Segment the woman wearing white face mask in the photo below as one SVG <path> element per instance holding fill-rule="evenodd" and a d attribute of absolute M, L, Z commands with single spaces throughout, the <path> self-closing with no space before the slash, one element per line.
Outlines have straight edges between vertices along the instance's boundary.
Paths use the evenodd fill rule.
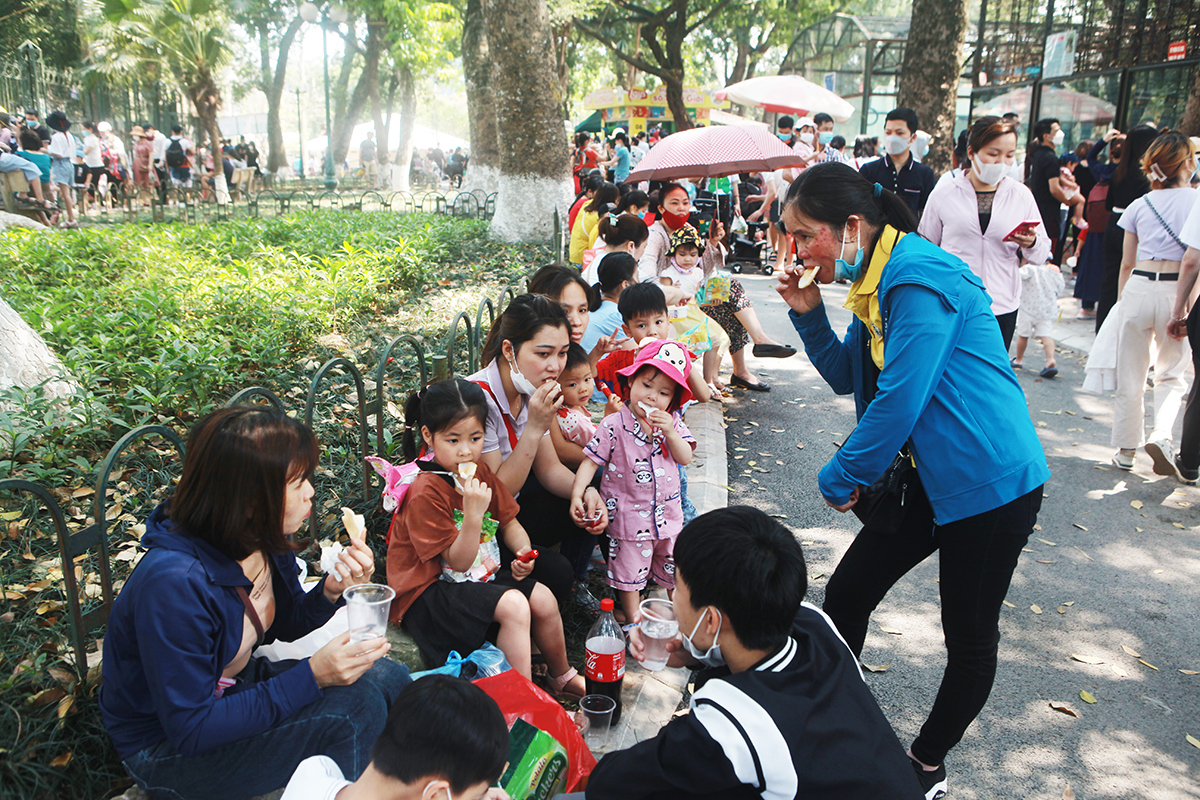
<path fill-rule="evenodd" d="M 1057 119 L 1047 118 L 1039 121 L 1034 125 L 1026 159 L 1027 173 L 1025 183 L 1033 193 L 1038 206 L 1046 235 L 1051 241 L 1051 252 L 1060 253 L 1059 244 L 1062 237 L 1061 204 L 1074 205 L 1083 203 L 1085 199 L 1079 193 L 1077 187 L 1068 188 L 1062 184 L 1057 150 L 1065 141 L 1065 133 L 1061 128 Z"/>
<path fill-rule="evenodd" d="M 949 252 L 962 258 L 982 280 L 992 300 L 992 311 L 997 317 L 1007 350 L 1014 334 L 1021 291 L 1020 257 L 1034 264 L 1044 263 L 1050 254 L 1050 242 L 1041 224 L 1031 233 L 1009 235 L 1020 223 L 1040 219 L 1037 203 L 1029 189 L 1007 175 L 1015 157 L 1017 139 L 1012 124 L 994 116 L 980 118 L 971 128 L 967 146 L 969 169 L 966 173 L 936 187 L 930 197 L 919 227 L 920 234 Z"/>

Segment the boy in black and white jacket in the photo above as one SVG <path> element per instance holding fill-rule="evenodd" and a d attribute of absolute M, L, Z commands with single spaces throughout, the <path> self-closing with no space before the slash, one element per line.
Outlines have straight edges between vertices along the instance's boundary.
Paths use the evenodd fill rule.
<path fill-rule="evenodd" d="M 680 798 L 850 800 L 920 800 L 924 795 L 904 750 L 864 682 L 857 661 L 823 612 L 803 601 L 808 583 L 801 546 L 786 528 L 757 509 L 742 506 L 712 511 L 689 524 L 677 539 L 675 608 L 682 642 L 672 642 L 669 666 L 701 666 L 689 713 L 671 721 L 654 738 L 604 757 L 592 773 L 586 791 L 586 800 L 663 800 Z M 634 632 L 629 650 L 640 661 L 644 655 L 641 640 Z"/>

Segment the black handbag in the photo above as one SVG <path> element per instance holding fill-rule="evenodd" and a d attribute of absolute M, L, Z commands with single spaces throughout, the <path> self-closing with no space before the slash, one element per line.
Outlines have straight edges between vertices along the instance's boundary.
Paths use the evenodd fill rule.
<path fill-rule="evenodd" d="M 851 509 L 865 527 L 877 532 L 888 534 L 896 533 L 902 526 L 908 509 L 921 491 L 915 465 L 906 445 L 897 455 L 881 476 L 870 487 L 860 487 L 858 500 Z"/>

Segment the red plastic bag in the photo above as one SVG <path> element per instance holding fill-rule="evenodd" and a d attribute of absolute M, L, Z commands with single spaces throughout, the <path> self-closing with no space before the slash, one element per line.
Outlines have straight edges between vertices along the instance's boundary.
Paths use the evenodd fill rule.
<path fill-rule="evenodd" d="M 570 715 L 551 696 L 514 670 L 509 670 L 496 675 L 473 681 L 498 704 L 510 728 L 516 719 L 522 719 L 553 736 L 567 750 L 568 764 L 566 792 L 582 791 L 586 786 L 588 776 L 597 763 L 578 731 Z"/>

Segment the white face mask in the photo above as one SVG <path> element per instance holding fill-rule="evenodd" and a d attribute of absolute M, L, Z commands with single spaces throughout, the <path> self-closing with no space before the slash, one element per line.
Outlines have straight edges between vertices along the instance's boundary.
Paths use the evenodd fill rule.
<path fill-rule="evenodd" d="M 1065 132 L 1061 129 L 1054 133 L 1052 138 L 1052 142 L 1055 147 L 1061 146 L 1065 139 Z"/>
<path fill-rule="evenodd" d="M 514 387 L 520 395 L 529 396 L 536 392 L 537 387 L 522 374 L 517 366 L 515 359 L 509 359 L 510 369 L 510 377 Z"/>
<path fill-rule="evenodd" d="M 896 156 L 906 151 L 910 146 L 910 140 L 906 137 L 895 135 L 888 135 L 884 137 L 884 146 L 887 152 L 892 156 Z"/>
<path fill-rule="evenodd" d="M 804 132 L 799 134 L 799 138 L 804 144 L 812 145 L 814 136 L 811 132 Z"/>
<path fill-rule="evenodd" d="M 694 626 L 690 635 L 681 634 L 682 643 L 691 655 L 707 667 L 718 667 L 725 664 L 718 641 L 723 620 L 718 609 L 712 609 L 718 616 L 718 627 L 711 646 L 702 654 L 693 643 L 692 638 L 698 630 L 708 609 L 706 608 Z"/>
<path fill-rule="evenodd" d="M 977 158 L 972 158 L 972 164 L 973 170 L 981 182 L 989 186 L 997 185 L 1008 172 L 1011 166 L 1002 162 L 989 164 L 980 162 Z"/>

